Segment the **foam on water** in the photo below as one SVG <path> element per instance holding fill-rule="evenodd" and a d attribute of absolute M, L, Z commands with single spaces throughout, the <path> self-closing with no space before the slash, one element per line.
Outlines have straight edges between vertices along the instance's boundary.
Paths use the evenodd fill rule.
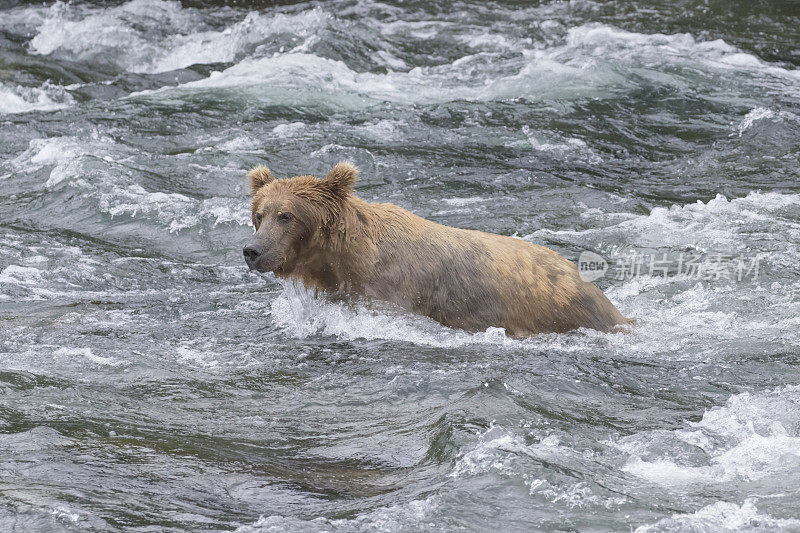
<path fill-rule="evenodd" d="M 210 152 L 215 153 L 222 151 L 232 153 L 238 153 L 254 151 L 262 145 L 262 141 L 246 136 L 239 136 L 217 144 L 199 149 L 196 152 Z"/>
<path fill-rule="evenodd" d="M 684 531 L 696 533 L 706 532 L 753 531 L 771 531 L 788 528 L 795 531 L 800 525 L 800 520 L 792 519 L 776 519 L 768 515 L 759 513 L 753 500 L 748 498 L 740 505 L 730 502 L 720 501 L 704 507 L 693 513 L 687 514 L 678 514 L 660 520 L 654 524 L 637 527 L 634 533 L 650 533 Z"/>
<path fill-rule="evenodd" d="M 182 194 L 148 190 L 135 183 L 125 184 L 124 169 L 119 168 L 120 163 L 131 160 L 135 154 L 131 149 L 114 141 L 108 137 L 95 132 L 87 138 L 63 137 L 32 140 L 28 149 L 9 162 L 13 169 L 28 172 L 32 172 L 49 166 L 53 167 L 44 186 L 49 188 L 72 187 L 83 191 L 83 196 L 94 199 L 99 209 L 113 217 L 124 215 L 132 217 L 143 216 L 152 217 L 172 233 L 206 223 L 213 225 L 231 223 L 241 226 L 248 226 L 251 222 L 246 203 L 239 198 L 217 197 L 202 199 L 191 198 Z M 234 140 L 222 149 L 233 150 L 247 145 L 248 140 Z"/>
<path fill-rule="evenodd" d="M 94 364 L 109 366 L 118 366 L 124 364 L 124 362 L 115 358 L 96 355 L 91 348 L 86 347 L 80 348 L 72 348 L 64 347 L 58 349 L 53 353 L 53 357 L 59 359 L 59 358 L 69 360 L 76 358 L 83 358 Z"/>
<path fill-rule="evenodd" d="M 380 120 L 356 127 L 354 131 L 365 135 L 369 138 L 383 142 L 400 141 L 404 138 L 402 128 L 406 123 L 401 120 Z"/>
<path fill-rule="evenodd" d="M 248 88 L 250 98 L 293 104 L 329 104 L 355 108 L 365 105 L 363 98 L 405 104 L 429 104 L 460 100 L 486 101 L 519 98 L 538 100 L 610 96 L 639 87 L 640 81 L 682 88 L 699 83 L 713 87 L 720 83 L 747 83 L 749 77 L 777 79 L 778 90 L 791 92 L 800 76 L 800 72 L 769 64 L 720 40 L 700 41 L 690 34 L 640 34 L 593 22 L 568 29 L 562 38 L 551 38 L 545 46 L 530 39 L 504 39 L 485 29 L 439 21 L 388 21 L 368 19 L 380 34 L 393 39 L 399 30 L 419 42 L 455 34 L 473 52 L 448 63 L 408 69 L 403 58 L 392 54 L 375 56 L 388 72 L 364 71 L 340 60 L 326 57 L 314 47 L 323 28 L 347 28 L 348 23 L 319 7 L 295 14 L 265 13 L 230 14 L 223 29 L 209 28 L 202 11 L 183 7 L 175 0 L 133 0 L 110 8 L 56 2 L 46 10 L 33 6 L 25 23 L 39 25 L 29 47 L 36 54 L 61 56 L 69 60 L 111 62 L 131 72 L 155 73 L 188 67 L 194 64 L 237 63 L 207 78 L 163 90 L 170 91 L 204 91 L 223 88 Z M 41 109 L 70 104 L 44 96 L 34 99 Z M 735 82 L 729 74 L 731 70 L 747 75 Z M 548 143 L 535 142 L 538 149 L 549 149 Z"/>
<path fill-rule="evenodd" d="M 36 268 L 17 265 L 9 265 L 0 272 L 0 283 L 8 284 L 29 285 L 33 285 L 39 281 L 42 276 L 42 272 Z"/>
<path fill-rule="evenodd" d="M 251 216 L 241 200 L 232 198 L 221 198 L 217 197 L 201 200 L 197 200 L 177 193 L 150 192 L 135 184 L 124 188 L 114 187 L 99 193 L 99 208 L 113 217 L 123 215 L 133 218 L 144 215 L 153 215 L 157 221 L 168 228 L 169 232 L 174 232 L 197 226 L 206 220 L 214 226 L 225 223 L 232 223 L 242 226 L 251 225 Z"/>
<path fill-rule="evenodd" d="M 440 347 L 455 347 L 484 342 L 499 345 L 512 345 L 518 342 L 508 338 L 501 328 L 489 328 L 486 332 L 474 334 L 447 328 L 426 317 L 411 314 L 387 305 L 370 308 L 364 302 L 336 302 L 315 294 L 298 283 L 285 282 L 281 293 L 272 301 L 271 315 L 274 322 L 288 334 L 301 338 L 317 335 L 332 335 L 343 339 L 394 340 Z"/>
<path fill-rule="evenodd" d="M 424 499 L 416 500 L 403 504 L 383 507 L 345 519 L 330 519 L 322 517 L 308 520 L 278 515 L 261 516 L 254 524 L 238 527 L 236 533 L 264 533 L 290 530 L 303 533 L 363 531 L 386 531 L 415 530 L 426 529 L 432 526 L 431 516 L 438 507 L 440 498 L 436 495 Z"/>
<path fill-rule="evenodd" d="M 369 100 L 408 104 L 431 104 L 459 100 L 489 100 L 524 97 L 537 100 L 550 97 L 558 84 L 565 85 L 563 77 L 581 78 L 580 74 L 576 69 L 544 60 L 524 69 L 519 74 L 489 82 L 485 86 L 475 85 L 474 78 L 462 79 L 463 66 L 457 63 L 452 66 L 416 68 L 407 73 L 389 71 L 386 75 L 351 70 L 344 62 L 306 53 L 292 53 L 277 56 L 244 60 L 221 72 L 213 72 L 209 78 L 155 91 L 143 91 L 130 96 L 155 95 L 166 92 L 171 94 L 175 91 L 205 91 L 211 89 L 242 89 L 253 98 L 266 99 L 273 103 L 294 104 L 336 105 L 348 108 L 359 108 L 369 104 Z M 599 79 L 597 83 L 584 84 L 585 90 L 575 85 L 575 96 L 592 94 L 594 85 L 604 85 Z M 305 90 L 287 93 L 286 88 L 302 86 Z"/>
<path fill-rule="evenodd" d="M 77 179 L 84 175 L 86 169 L 84 165 L 88 160 L 97 159 L 110 163 L 114 161 L 123 161 L 130 158 L 132 153 L 116 143 L 109 137 L 93 130 L 90 135 L 81 138 L 72 136 L 45 138 L 36 138 L 29 141 L 29 148 L 8 162 L 13 170 L 31 173 L 48 166 L 53 166 L 44 187 L 54 187 L 67 178 Z"/>
<path fill-rule="evenodd" d="M 80 285 L 88 281 L 98 279 L 98 268 L 103 264 L 84 253 L 78 248 L 53 242 L 48 239 L 41 239 L 35 242 L 15 242 L 0 238 L 0 253 L 2 257 L 0 264 L 0 299 L 21 301 L 49 299 L 59 295 L 70 294 L 80 289 Z"/>
<path fill-rule="evenodd" d="M 23 113 L 35 111 L 50 111 L 67 108 L 74 104 L 74 99 L 63 87 L 46 82 L 41 87 L 26 87 L 0 82 L 0 114 L 6 114 Z"/>
<path fill-rule="evenodd" d="M 306 124 L 302 122 L 292 122 L 285 124 L 280 124 L 276 126 L 272 129 L 272 133 L 273 133 L 281 138 L 289 138 L 294 136 L 302 132 L 306 129 Z"/>
<path fill-rule="evenodd" d="M 537 435 L 537 442 L 527 444 L 521 435 L 511 430 L 493 424 L 478 436 L 475 443 L 459 455 L 450 474 L 450 478 L 483 477 L 489 474 L 501 477 L 508 477 L 521 480 L 528 489 L 528 493 L 531 497 L 573 508 L 599 507 L 607 509 L 616 508 L 628 501 L 627 497 L 596 493 L 588 483 L 569 478 L 559 480 L 537 477 L 536 465 L 545 462 L 553 464 L 567 464 L 577 460 L 581 462 L 592 458 L 592 453 L 588 451 L 579 451 L 561 443 L 557 434 Z"/>
<path fill-rule="evenodd" d="M 246 53 L 262 53 L 283 39 L 294 49 L 303 49 L 327 22 L 329 16 L 318 9 L 305 11 L 298 15 L 249 13 L 240 20 L 220 30 L 207 29 L 202 11 L 182 7 L 178 1 L 158 0 L 132 0 L 118 6 L 105 8 L 57 2 L 50 7 L 44 20 L 29 46 L 34 53 L 45 55 L 54 54 L 67 59 L 81 61 L 98 60 L 112 62 L 131 72 L 148 73 L 166 72 L 196 64 L 222 63 L 231 62 Z"/>
<path fill-rule="evenodd" d="M 374 95 L 384 95 L 388 98 L 399 93 L 393 84 L 383 76 L 366 73 L 357 73 L 349 69 L 344 62 L 304 53 L 289 53 L 262 58 L 247 58 L 221 72 L 215 71 L 207 78 L 179 85 L 181 91 L 205 91 L 211 89 L 236 88 L 241 90 L 240 94 L 248 94 L 259 99 L 266 98 L 272 103 L 289 105 L 312 101 L 323 101 L 328 105 L 337 105 L 347 107 L 359 107 L 364 105 L 358 93 L 370 91 Z M 164 93 L 170 97 L 176 89 L 167 87 L 153 91 L 143 91 L 131 94 L 131 96 L 155 96 Z M 298 91 L 298 85 L 304 88 Z"/>
<path fill-rule="evenodd" d="M 626 31 L 602 24 L 588 24 L 578 27 L 569 29 L 566 36 L 567 46 L 585 50 L 589 56 L 614 62 L 639 58 L 646 67 L 660 66 L 659 71 L 664 70 L 664 67 L 677 66 L 699 65 L 709 72 L 718 75 L 730 70 L 761 75 L 773 76 L 787 81 L 800 79 L 800 71 L 787 69 L 764 62 L 755 56 L 741 51 L 721 39 L 709 41 L 699 41 L 689 33 L 671 35 L 659 34 L 643 34 Z"/>
<path fill-rule="evenodd" d="M 691 248 L 701 252 L 733 252 L 747 249 L 757 241 L 761 247 L 768 243 L 775 246 L 788 247 L 793 251 L 800 242 L 800 225 L 792 217 L 782 214 L 788 209 L 796 209 L 800 204 L 800 195 L 775 192 L 763 192 L 754 191 L 741 198 L 729 199 L 720 194 L 706 202 L 700 200 L 691 204 L 654 207 L 647 216 L 634 216 L 610 226 L 582 231 L 568 230 L 539 230 L 524 237 L 528 241 L 551 235 L 600 239 L 608 243 L 620 243 L 645 249 L 667 247 L 676 250 Z M 790 240 L 782 239 L 778 243 L 773 237 L 776 223 Z"/>
<path fill-rule="evenodd" d="M 522 97 L 531 100 L 603 97 L 638 88 L 638 77 L 650 78 L 647 82 L 680 87 L 696 84 L 716 84 L 730 79 L 730 70 L 737 70 L 750 76 L 776 78 L 782 90 L 790 90 L 800 75 L 795 71 L 768 64 L 720 40 L 699 42 L 690 34 L 650 35 L 624 31 L 607 25 L 593 23 L 569 29 L 563 43 L 545 48 L 520 48 L 514 58 L 503 60 L 499 68 L 484 51 L 464 56 L 451 63 L 413 68 L 404 73 L 390 70 L 384 74 L 354 70 L 344 62 L 297 50 L 265 57 L 249 57 L 221 72 L 216 72 L 206 79 L 190 82 L 163 91 L 192 91 L 227 88 L 246 89 L 252 97 L 289 104 L 319 104 L 326 102 L 356 108 L 365 105 L 364 98 L 401 104 L 429 104 L 460 100 L 487 101 Z M 292 86 L 308 88 L 289 95 L 283 89 Z M 537 141 L 536 146 L 542 149 L 552 148 Z M 569 142 L 561 149 L 575 148 Z M 323 85 L 326 89 L 326 99 L 320 89 Z M 696 75 L 698 64 L 703 72 Z"/>
<path fill-rule="evenodd" d="M 525 125 L 521 130 L 526 140 L 517 140 L 506 142 L 505 146 L 513 148 L 525 148 L 529 147 L 538 152 L 544 153 L 558 158 L 564 160 L 582 160 L 587 163 L 596 165 L 602 163 L 602 157 L 588 146 L 585 141 L 577 138 L 566 138 L 554 139 L 542 134 L 538 132 L 534 132 L 529 126 Z"/>
<path fill-rule="evenodd" d="M 723 407 L 715 407 L 707 411 L 699 422 L 689 422 L 686 428 L 671 432 L 657 431 L 638 434 L 622 438 L 613 445 L 631 456 L 622 470 L 634 475 L 669 486 L 693 484 L 721 484 L 733 481 L 751 481 L 766 478 L 789 479 L 800 465 L 800 386 L 788 386 L 756 393 L 743 393 L 732 396 Z M 683 448 L 688 449 L 686 453 L 679 452 Z"/>
<path fill-rule="evenodd" d="M 771 118 L 775 117 L 775 112 L 767 108 L 761 107 L 756 107 L 745 116 L 741 123 L 737 126 L 738 134 L 741 137 L 744 132 L 752 127 L 755 122 L 759 120 Z"/>
<path fill-rule="evenodd" d="M 33 6 L 25 23 L 39 25 L 29 47 L 33 53 L 58 56 L 75 61 L 106 61 L 132 72 L 155 73 L 188 67 L 194 64 L 237 63 L 207 78 L 164 90 L 171 92 L 248 87 L 250 97 L 291 104 L 319 104 L 330 99 L 329 103 L 355 109 L 365 104 L 361 98 L 402 104 L 437 103 L 458 100 L 489 101 L 523 97 L 530 100 L 602 97 L 637 88 L 637 77 L 649 78 L 649 82 L 678 86 L 726 81 L 730 70 L 792 82 L 780 90 L 791 90 L 800 74 L 763 61 L 720 40 L 700 41 L 690 34 L 640 34 L 593 22 L 568 29 L 562 39 L 553 39 L 545 47 L 528 39 L 502 39 L 484 29 L 453 27 L 452 23 L 437 21 L 414 22 L 371 20 L 381 34 L 393 38 L 399 30 L 414 39 L 424 41 L 453 33 L 473 51 L 449 63 L 408 69 L 403 58 L 385 52 L 375 58 L 389 70 L 385 74 L 362 70 L 312 50 L 322 29 L 347 25 L 320 7 L 295 14 L 250 12 L 228 20 L 222 29 L 208 27 L 201 10 L 181 7 L 180 2 L 163 0 L 133 0 L 111 8 L 57 3 L 45 10 Z M 9 107 L 51 109 L 70 104 L 68 95 L 56 100 L 43 89 L 22 103 L 7 98 Z M 537 149 L 569 149 L 572 145 L 554 146 L 536 141 Z M 515 54 L 498 60 L 498 56 L 509 49 Z M 695 75 L 698 65 L 703 74 Z"/>
<path fill-rule="evenodd" d="M 478 203 L 486 202 L 488 199 L 481 197 L 469 197 L 467 198 L 445 198 L 441 200 L 443 202 L 448 205 L 454 206 L 461 207 Z"/>
<path fill-rule="evenodd" d="M 483 474 L 489 471 L 495 471 L 507 474 L 513 474 L 512 463 L 516 457 L 529 451 L 527 446 L 521 437 L 500 427 L 492 427 L 481 434 L 476 443 L 472 448 L 462 453 L 450 473 L 450 477 L 473 476 Z M 546 446 L 557 446 L 557 440 L 551 440 L 541 445 Z"/>
<path fill-rule="evenodd" d="M 778 133 L 785 127 L 787 136 L 794 136 L 796 128 L 800 127 L 800 116 L 787 110 L 776 110 L 760 106 L 754 108 L 744 116 L 744 118 L 734 127 L 734 131 L 731 136 L 737 135 L 739 138 L 743 137 L 749 137 L 760 143 L 763 143 L 768 141 L 764 134 Z"/>

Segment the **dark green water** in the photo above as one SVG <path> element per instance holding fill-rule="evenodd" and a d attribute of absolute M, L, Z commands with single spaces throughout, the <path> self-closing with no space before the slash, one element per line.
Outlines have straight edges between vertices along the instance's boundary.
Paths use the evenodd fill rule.
<path fill-rule="evenodd" d="M 288 5 L 134 0 L 120 3 L 0 3 L 0 529 L 19 531 L 454 531 L 800 531 L 800 71 L 800 5 L 795 2 L 325 2 Z M 390 201 L 444 224 L 512 235 L 549 246 L 574 261 L 587 249 L 610 260 L 612 268 L 597 282 L 624 314 L 641 319 L 631 334 L 574 333 L 514 341 L 495 330 L 472 335 L 390 309 L 322 298 L 246 270 L 240 249 L 251 234 L 245 171 L 265 163 L 278 175 L 322 174 L 343 158 L 363 169 L 357 193 L 368 200 Z M 729 275 L 650 276 L 648 258 L 726 255 Z M 758 257 L 758 270 L 736 279 L 736 259 Z M 620 265 L 635 255 L 645 259 L 640 276 L 627 275 Z"/>

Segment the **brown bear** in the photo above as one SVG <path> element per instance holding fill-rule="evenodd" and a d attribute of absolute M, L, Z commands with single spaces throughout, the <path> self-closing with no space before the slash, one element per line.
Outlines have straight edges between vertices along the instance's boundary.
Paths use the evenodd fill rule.
<path fill-rule="evenodd" d="M 261 272 L 274 272 L 278 277 L 298 280 L 313 290 L 348 292 L 395 303 L 405 309 L 429 317 L 445 325 L 473 332 L 493 327 L 503 327 L 508 335 L 518 338 L 544 332 L 564 332 L 585 326 L 606 332 L 629 322 L 596 286 L 581 279 L 575 265 L 552 250 L 516 238 L 445 226 L 422 218 L 394 204 L 370 204 L 352 193 L 359 170 L 347 162 L 338 163 L 323 180 L 309 175 L 276 180 L 267 168 L 259 165 L 248 173 L 252 194 L 252 219 L 257 232 L 242 252 L 249 267 Z"/>

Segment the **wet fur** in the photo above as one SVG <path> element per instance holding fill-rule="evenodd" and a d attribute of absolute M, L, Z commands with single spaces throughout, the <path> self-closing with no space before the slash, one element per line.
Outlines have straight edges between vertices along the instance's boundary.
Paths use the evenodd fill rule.
<path fill-rule="evenodd" d="M 504 328 L 509 336 L 522 337 L 545 332 L 563 332 L 583 327 L 609 331 L 628 322 L 597 287 L 580 279 L 576 266 L 550 249 L 515 238 L 445 226 L 425 219 L 391 203 L 371 204 L 351 193 L 357 176 L 356 168 L 347 163 L 339 163 L 324 180 L 309 176 L 275 180 L 265 167 L 257 167 L 248 174 L 252 190 L 254 224 L 258 213 L 289 209 L 296 213 L 298 230 L 288 237 L 279 237 L 283 252 L 274 271 L 280 277 L 298 280 L 310 288 L 326 291 L 344 291 L 392 302 L 410 311 L 430 317 L 447 326 L 479 332 L 491 326 Z"/>

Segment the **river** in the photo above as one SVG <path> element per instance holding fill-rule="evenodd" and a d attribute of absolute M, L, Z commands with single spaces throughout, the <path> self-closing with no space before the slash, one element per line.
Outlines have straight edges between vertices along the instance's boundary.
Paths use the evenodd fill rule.
<path fill-rule="evenodd" d="M 489 2 L 345 1 L 287 3 L 138 0 L 123 2 L 26 3 L 0 2 L 0 528 L 9 531 L 570 531 L 800 531 L 800 28 L 800 8 L 793 2 L 654 1 Z M 344 158 L 362 169 L 356 193 L 370 201 L 389 201 L 443 224 L 510 235 L 552 248 L 575 262 L 586 251 L 606 261 L 607 271 L 595 281 L 624 314 L 639 320 L 630 333 L 573 332 L 513 341 L 497 329 L 471 334 L 370 302 L 321 296 L 246 269 L 240 250 L 252 234 L 245 171 L 264 163 L 279 177 L 325 173 Z"/>

